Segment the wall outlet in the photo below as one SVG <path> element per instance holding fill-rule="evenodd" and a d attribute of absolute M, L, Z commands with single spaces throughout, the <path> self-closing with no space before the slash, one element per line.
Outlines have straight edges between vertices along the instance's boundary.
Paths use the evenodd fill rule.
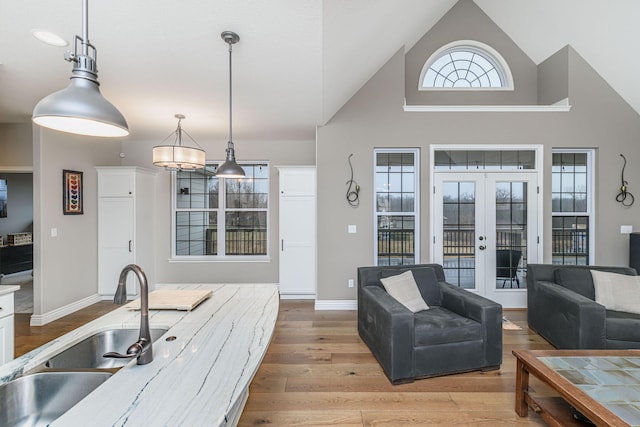
<path fill-rule="evenodd" d="M 353 234 L 357 233 L 357 226 L 355 225 L 348 225 L 348 232 L 349 234 Z"/>
<path fill-rule="evenodd" d="M 348 282 L 348 286 L 349 288 L 353 288 L 354 286 L 354 279 L 349 279 Z"/>

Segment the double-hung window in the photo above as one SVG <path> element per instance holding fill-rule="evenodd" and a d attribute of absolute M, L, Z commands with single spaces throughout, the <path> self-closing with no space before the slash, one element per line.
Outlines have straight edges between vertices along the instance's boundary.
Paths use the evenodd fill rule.
<path fill-rule="evenodd" d="M 246 176 L 242 178 L 230 178 L 220 179 L 215 176 L 218 163 L 208 163 L 204 169 L 189 172 L 185 171 L 177 171 L 174 176 L 173 204 L 174 208 L 173 223 L 174 236 L 173 257 L 193 259 L 199 257 L 205 259 L 244 257 L 263 258 L 268 255 L 269 181 L 269 165 L 265 162 L 241 164 Z"/>
<path fill-rule="evenodd" d="M 563 150 L 557 149 L 553 151 L 552 170 L 552 260 L 554 264 L 567 264 L 588 265 L 592 262 L 591 255 L 593 228 L 593 150 Z"/>
<path fill-rule="evenodd" d="M 375 265 L 405 265 L 414 264 L 420 259 L 419 254 L 419 149 L 375 149 L 374 153 L 375 193 Z"/>

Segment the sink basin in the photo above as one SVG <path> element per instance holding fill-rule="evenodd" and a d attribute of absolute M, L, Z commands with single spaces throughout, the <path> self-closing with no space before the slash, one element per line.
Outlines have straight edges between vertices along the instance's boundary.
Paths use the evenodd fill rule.
<path fill-rule="evenodd" d="M 104 358 L 103 354 L 109 352 L 119 352 L 124 354 L 129 346 L 138 340 L 139 333 L 139 329 L 111 329 L 94 334 L 87 338 L 53 357 L 46 362 L 46 367 L 57 369 L 102 369 L 119 368 L 129 363 L 131 359 Z M 152 343 L 154 342 L 165 333 L 167 329 L 158 328 L 150 329 Z"/>
<path fill-rule="evenodd" d="M 46 426 L 67 411 L 109 378 L 113 374 L 106 372 L 41 372 L 34 374 L 26 375 L 0 386 L 0 426 L 12 427 L 17 426 Z"/>

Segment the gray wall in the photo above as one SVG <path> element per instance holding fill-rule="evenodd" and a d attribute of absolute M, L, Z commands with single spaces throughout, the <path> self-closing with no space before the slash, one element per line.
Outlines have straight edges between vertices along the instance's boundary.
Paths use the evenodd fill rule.
<path fill-rule="evenodd" d="M 95 166 L 115 166 L 120 164 L 120 141 L 85 137 L 42 129 L 34 126 L 33 150 L 34 160 L 34 315 L 44 314 L 91 296 L 97 293 L 97 188 Z M 84 215 L 62 215 L 62 172 L 63 168 L 84 172 Z M 57 237 L 51 237 L 51 228 L 57 228 Z"/>
<path fill-rule="evenodd" d="M 25 171 L 31 171 L 33 166 L 32 141 L 32 128 L 31 123 L 0 123 L 0 171 L 6 172 L 18 170 Z"/>
<path fill-rule="evenodd" d="M 596 148 L 596 227 L 594 235 L 596 244 L 595 260 L 597 264 L 626 265 L 628 261 L 628 236 L 619 234 L 620 224 L 632 224 L 636 230 L 640 227 L 639 203 L 628 209 L 613 200 L 620 186 L 621 153 L 625 154 L 631 165 L 640 163 L 640 116 L 570 47 L 565 56 L 567 62 L 559 67 L 567 70 L 571 113 L 404 113 L 402 109 L 406 76 L 415 75 L 405 69 L 405 57 L 402 51 L 397 52 L 329 122 L 318 130 L 317 151 L 318 185 L 318 300 L 352 300 L 356 298 L 356 290 L 347 287 L 347 279 L 355 277 L 357 266 L 373 265 L 373 149 L 377 147 L 421 147 L 421 261 L 429 262 L 432 255 L 427 241 L 430 234 L 430 219 L 429 144 L 503 144 L 511 147 L 520 144 L 540 144 L 544 146 L 543 184 L 544 262 L 551 262 L 551 149 L 565 147 Z M 349 177 L 347 158 L 350 153 L 354 154 L 355 177 L 362 187 L 360 207 L 353 209 L 344 198 L 345 182 Z M 640 168 L 627 166 L 626 177 L 630 184 L 629 190 L 640 195 Z M 357 224 L 358 234 L 347 234 L 347 224 Z M 424 51 L 425 59 L 431 52 Z"/>
<path fill-rule="evenodd" d="M 5 179 L 7 182 L 7 217 L 0 219 L 0 234 L 4 239 L 5 245 L 7 241 L 6 238 L 8 233 L 31 232 L 33 227 L 33 180 L 32 173 L 4 173 L 0 171 L 0 179 Z"/>
<path fill-rule="evenodd" d="M 408 105 L 454 105 L 459 104 L 472 105 L 517 104 L 532 105 L 537 104 L 537 72 L 535 63 L 471 0 L 462 0 L 455 4 L 450 11 L 445 14 L 407 53 L 405 58 L 406 64 L 406 101 Z M 422 91 L 417 90 L 421 71 L 426 61 L 432 54 L 443 46 L 459 40 L 471 40 L 486 44 L 498 51 L 508 64 L 513 75 L 515 90 L 487 91 L 480 90 L 470 91 L 454 91 L 450 90 Z"/>

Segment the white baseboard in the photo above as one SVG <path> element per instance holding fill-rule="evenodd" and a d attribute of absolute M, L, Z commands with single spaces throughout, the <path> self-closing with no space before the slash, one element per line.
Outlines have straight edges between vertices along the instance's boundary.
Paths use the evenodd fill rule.
<path fill-rule="evenodd" d="M 41 315 L 32 315 L 30 319 L 30 326 L 42 326 L 48 323 L 63 317 L 76 311 L 98 302 L 102 300 L 99 294 L 95 294 L 75 302 Z"/>
<path fill-rule="evenodd" d="M 280 300 L 299 299 L 315 299 L 317 295 L 313 294 L 280 294 Z"/>
<path fill-rule="evenodd" d="M 316 300 L 315 305 L 315 310 L 357 310 L 357 300 Z"/>

